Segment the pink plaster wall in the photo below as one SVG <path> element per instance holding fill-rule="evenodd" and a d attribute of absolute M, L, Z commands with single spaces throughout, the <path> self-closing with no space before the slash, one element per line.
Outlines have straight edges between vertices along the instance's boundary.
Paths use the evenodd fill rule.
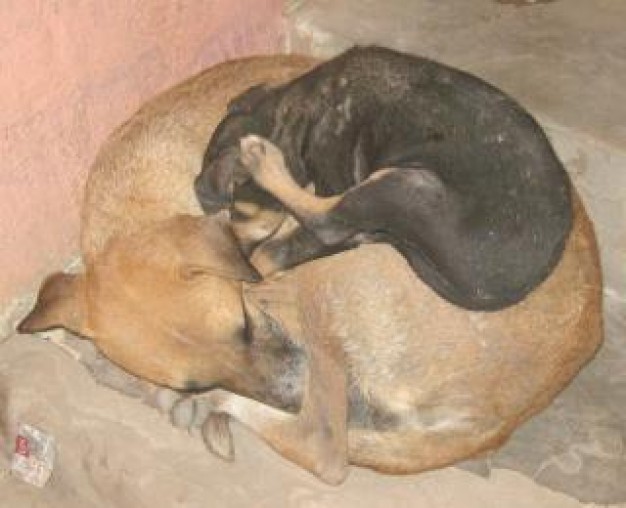
<path fill-rule="evenodd" d="M 215 62 L 246 54 L 281 51 L 283 33 L 282 0 L 0 0 L 0 308 L 13 297 L 30 288 L 48 271 L 60 268 L 77 247 L 78 211 L 86 171 L 100 144 L 109 132 L 154 93 Z"/>

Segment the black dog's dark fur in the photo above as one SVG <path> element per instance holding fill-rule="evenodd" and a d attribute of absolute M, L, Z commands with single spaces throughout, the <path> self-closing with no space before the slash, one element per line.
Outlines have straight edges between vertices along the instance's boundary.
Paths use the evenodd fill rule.
<path fill-rule="evenodd" d="M 226 204 L 233 198 L 230 190 L 237 167 L 239 139 L 252 133 L 268 138 L 283 151 L 289 171 L 301 186 L 314 182 L 316 194 L 327 197 L 350 191 L 333 212 L 331 225 L 347 226 L 351 233 L 364 232 L 386 239 L 402 253 L 422 279 L 447 300 L 469 309 L 496 310 L 519 301 L 548 275 L 559 260 L 572 223 L 569 179 L 541 128 L 523 108 L 505 94 L 476 77 L 429 60 L 377 47 L 357 47 L 323 64 L 293 82 L 274 89 L 255 87 L 235 100 L 209 143 L 201 173 L 196 181 L 196 193 L 206 211 Z M 266 194 L 249 182 L 234 191 L 252 193 L 265 207 L 273 204 Z M 397 168 L 379 179 L 364 181 L 380 168 Z"/>

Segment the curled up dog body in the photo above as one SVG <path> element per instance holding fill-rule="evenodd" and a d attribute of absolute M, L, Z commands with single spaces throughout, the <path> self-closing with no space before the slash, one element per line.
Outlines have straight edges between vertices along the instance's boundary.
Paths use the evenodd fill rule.
<path fill-rule="evenodd" d="M 363 245 L 277 273 L 261 280 L 238 240 L 247 233 L 250 247 L 262 236 L 292 235 L 299 225 L 287 223 L 274 198 L 244 179 L 235 190 L 235 199 L 248 191 L 256 200 L 241 200 L 240 210 L 252 210 L 261 225 L 253 229 L 216 215 L 196 214 L 192 185 L 181 195 L 198 171 L 206 145 L 229 101 L 255 82 L 279 84 L 304 74 L 314 63 L 296 56 L 249 59 L 217 66 L 149 103 L 104 145 L 90 176 L 83 221 L 84 274 L 54 274 L 44 282 L 35 307 L 19 326 L 26 333 L 62 326 L 90 339 L 112 362 L 153 383 L 193 394 L 208 413 L 202 431 L 211 450 L 231 459 L 234 445 L 228 429 L 229 417 L 247 426 L 285 458 L 332 484 L 344 480 L 350 463 L 390 473 L 412 473 L 443 466 L 499 446 L 526 419 L 545 407 L 591 357 L 601 341 L 601 282 L 594 233 L 582 205 L 573 191 L 571 228 L 555 267 L 522 301 L 494 313 L 463 309 L 432 290 L 393 245 Z M 272 162 L 273 147 L 253 139 L 245 150 L 251 167 Z M 137 211 L 138 189 L 150 204 L 156 194 L 168 204 Z M 162 153 L 187 153 L 175 164 Z M 267 206 L 253 206 L 260 194 Z"/>
<path fill-rule="evenodd" d="M 370 241 L 387 241 L 405 257 L 418 276 L 444 298 L 462 307 L 477 310 L 498 310 L 519 301 L 545 279 L 559 260 L 571 226 L 570 180 L 541 128 L 520 105 L 500 91 L 476 77 L 423 58 L 375 47 L 357 47 L 319 66 L 294 81 L 278 87 L 256 87 L 234 100 L 208 145 L 202 172 L 194 182 L 199 200 L 207 212 L 242 201 L 277 210 L 282 205 L 301 225 L 279 240 L 267 242 L 253 254 L 252 261 L 262 274 L 272 273 L 313 258 Z M 262 158 L 264 164 L 253 163 L 252 146 L 240 151 L 240 140 L 248 134 L 258 135 L 257 149 L 275 153 Z M 234 209 L 234 221 L 250 219 L 245 210 Z M 312 184 L 316 198 L 302 189 Z M 245 245 L 254 243 L 246 238 L 240 239 Z"/>

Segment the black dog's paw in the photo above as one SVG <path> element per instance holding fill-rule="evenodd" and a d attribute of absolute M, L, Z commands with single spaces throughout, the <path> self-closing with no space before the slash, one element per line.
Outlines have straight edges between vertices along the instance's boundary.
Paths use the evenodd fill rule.
<path fill-rule="evenodd" d="M 280 149 L 269 141 L 259 136 L 253 135 L 249 135 L 241 139 L 240 144 L 240 161 L 258 185 L 267 190 L 272 188 L 277 185 L 286 184 L 291 184 L 292 180 L 290 175 L 286 167 L 284 158 Z"/>

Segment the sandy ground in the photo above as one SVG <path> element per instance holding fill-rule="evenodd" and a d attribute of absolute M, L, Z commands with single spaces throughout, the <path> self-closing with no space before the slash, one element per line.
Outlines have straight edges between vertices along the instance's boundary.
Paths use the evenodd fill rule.
<path fill-rule="evenodd" d="M 541 486 L 520 473 L 504 469 L 493 469 L 488 479 L 457 468 L 450 468 L 414 476 L 392 477 L 354 468 L 345 484 L 339 487 L 327 487 L 276 455 L 254 436 L 237 426 L 233 426 L 236 450 L 235 463 L 225 463 L 207 453 L 199 436 L 173 427 L 163 414 L 137 400 L 97 384 L 83 366 L 55 344 L 29 336 L 12 336 L 0 346 L 0 373 L 11 388 L 8 422 L 13 429 L 18 421 L 30 423 L 53 434 L 57 440 L 57 460 L 52 479 L 42 490 L 32 487 L 7 474 L 6 441 L 1 464 L 0 505 L 8 507 L 84 508 L 93 507 L 234 507 L 405 507 L 451 508 L 455 507 L 566 508 L 584 506 L 575 499 Z"/>

